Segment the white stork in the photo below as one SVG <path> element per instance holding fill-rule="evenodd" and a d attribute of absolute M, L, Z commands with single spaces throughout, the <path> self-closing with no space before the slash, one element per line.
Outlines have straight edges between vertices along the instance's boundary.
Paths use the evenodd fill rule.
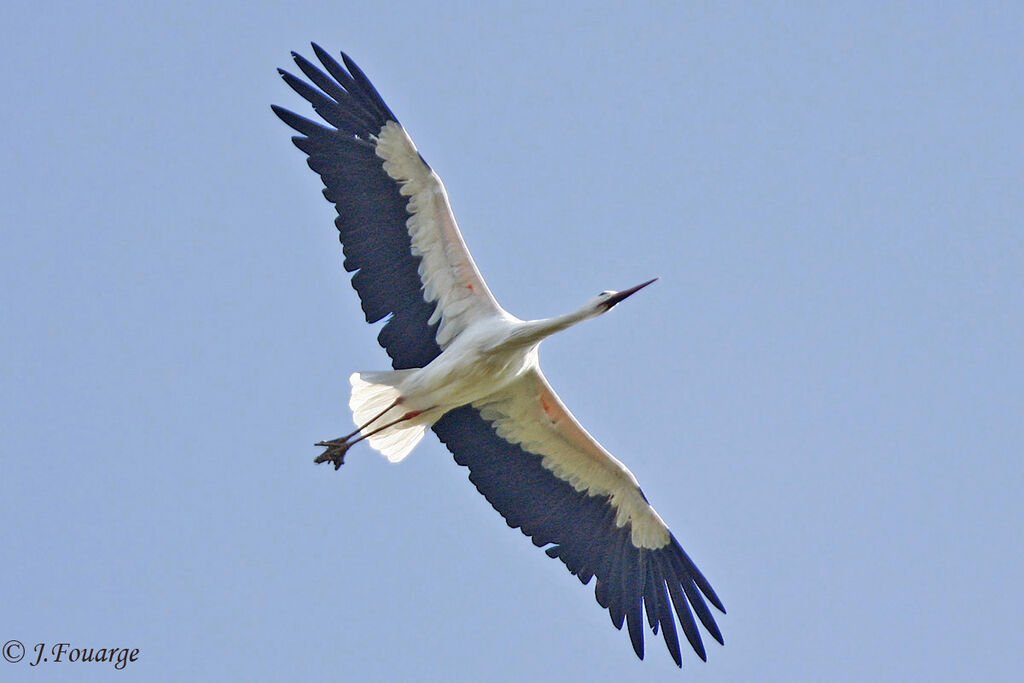
<path fill-rule="evenodd" d="M 327 73 L 293 52 L 295 64 L 316 87 L 280 69 L 284 81 L 311 104 L 326 126 L 274 105 L 273 112 L 301 135 L 291 138 L 327 187 L 322 193 L 335 207 L 345 262 L 369 323 L 388 318 L 377 339 L 392 359 L 393 372 L 353 373 L 350 405 L 358 429 L 346 437 L 316 444 L 328 448 L 315 462 L 333 462 L 337 470 L 350 446 L 364 438 L 394 463 L 404 458 L 431 427 L 459 464 L 470 468 L 469 478 L 512 528 L 519 528 L 552 558 L 558 558 L 586 585 L 596 575 L 596 598 L 619 630 L 625 620 L 635 653 L 643 659 L 643 610 L 655 635 L 660 629 L 675 663 L 682 666 L 675 617 L 699 658 L 707 658 L 693 612 L 713 639 L 724 642 L 705 599 L 724 613 L 721 601 L 642 493 L 634 476 L 581 426 L 552 389 L 539 367 L 538 346 L 546 336 L 606 312 L 650 281 L 621 292 L 605 291 L 570 314 L 546 320 L 523 321 L 504 311 L 485 284 L 460 234 L 441 181 L 419 154 L 413 142 L 361 70 L 343 53 L 344 67 L 315 43 L 312 47 Z"/>

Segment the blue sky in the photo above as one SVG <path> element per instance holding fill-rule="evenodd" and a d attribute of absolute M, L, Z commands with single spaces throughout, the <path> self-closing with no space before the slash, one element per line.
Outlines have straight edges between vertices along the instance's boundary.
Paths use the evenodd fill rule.
<path fill-rule="evenodd" d="M 480 10 L 475 3 L 99 4 L 16 2 L 5 9 L 3 108 L 0 382 L 0 509 L 4 592 L 0 640 L 141 648 L 140 659 L 118 675 L 127 680 L 361 680 L 1011 681 L 1024 666 L 1021 527 L 1024 520 L 1024 277 L 1024 12 L 1017 3 L 742 3 L 667 9 L 669 3 L 549 3 Z M 343 271 L 329 204 L 269 105 L 302 106 L 274 72 L 312 40 L 359 61 L 445 182 L 467 241 L 497 298 L 521 318 L 563 314 L 603 290 L 662 278 L 611 314 L 544 343 L 545 373 L 582 422 L 627 465 L 726 603 L 725 648 L 710 644 L 708 664 L 685 652 L 682 673 L 652 636 L 643 663 L 579 581 L 503 523 L 432 435 L 400 466 L 355 450 L 341 472 L 313 465 L 313 442 L 349 431 L 348 374 L 388 366 Z M 107 665 L 50 664 L 47 680 L 108 680 Z M 0 676 L 41 672 L 0 661 Z"/>

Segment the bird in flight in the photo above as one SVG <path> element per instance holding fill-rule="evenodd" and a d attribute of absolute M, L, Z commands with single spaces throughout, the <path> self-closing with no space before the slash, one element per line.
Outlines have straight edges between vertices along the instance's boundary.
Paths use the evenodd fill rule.
<path fill-rule="evenodd" d="M 548 383 L 539 365 L 538 346 L 547 336 L 601 315 L 655 280 L 620 291 L 604 291 L 567 315 L 525 322 L 503 310 L 487 287 L 459 231 L 441 180 L 423 159 L 404 128 L 357 65 L 344 53 L 341 64 L 315 43 L 313 47 L 322 68 L 293 52 L 293 60 L 309 82 L 279 69 L 284 81 L 310 104 L 322 121 L 316 122 L 274 105 L 276 115 L 299 134 L 291 139 L 308 157 L 308 166 L 322 177 L 325 198 L 335 206 L 346 271 L 350 271 L 368 323 L 387 319 L 377 338 L 392 360 L 393 371 L 353 373 L 350 405 L 357 429 L 346 436 L 315 444 L 326 449 L 315 461 L 340 467 L 349 448 L 363 440 L 394 463 L 403 460 L 431 428 L 460 464 L 469 468 L 469 479 L 513 528 L 519 528 L 551 557 L 560 559 L 585 586 L 596 576 L 595 596 L 620 631 L 625 621 L 636 656 L 644 658 L 644 614 L 655 636 L 660 631 L 676 665 L 682 665 L 676 621 L 699 658 L 707 660 L 697 620 L 719 644 L 724 641 L 707 602 L 724 613 L 722 602 L 645 497 L 632 473 L 583 428 Z"/>

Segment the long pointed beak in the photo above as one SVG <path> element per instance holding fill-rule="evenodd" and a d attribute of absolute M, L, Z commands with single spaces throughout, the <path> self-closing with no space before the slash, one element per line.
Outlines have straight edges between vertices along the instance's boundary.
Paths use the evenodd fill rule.
<path fill-rule="evenodd" d="M 608 299 L 605 304 L 609 309 L 643 288 L 651 284 L 659 279 L 657 277 L 628 289 L 617 293 Z"/>

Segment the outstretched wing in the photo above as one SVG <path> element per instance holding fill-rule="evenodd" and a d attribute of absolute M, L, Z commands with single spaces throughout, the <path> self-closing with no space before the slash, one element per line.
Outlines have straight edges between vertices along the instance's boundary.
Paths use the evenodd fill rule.
<path fill-rule="evenodd" d="M 460 464 L 470 468 L 470 479 L 512 528 L 520 528 L 539 547 L 551 544 L 545 553 L 560 560 L 586 585 L 595 575 L 597 603 L 609 610 L 613 625 L 620 630 L 625 620 L 636 655 L 643 657 L 643 610 L 655 635 L 659 629 L 676 664 L 682 666 L 675 619 L 700 659 L 707 659 L 693 613 L 717 642 L 724 642 L 705 599 L 724 613 L 724 607 L 706 580 L 647 501 L 632 473 L 587 433 L 554 392 L 538 367 L 524 375 L 505 391 L 482 402 L 452 410 L 432 427 Z"/>
<path fill-rule="evenodd" d="M 301 135 L 291 138 L 296 146 L 308 155 L 308 165 L 322 177 L 325 197 L 337 207 L 336 223 L 345 255 L 344 267 L 353 274 L 352 283 L 360 297 L 367 321 L 372 323 L 391 315 L 377 339 L 388 352 L 396 369 L 424 367 L 476 318 L 503 313 L 478 271 L 458 229 L 443 184 L 418 153 L 415 145 L 362 71 L 343 53 L 344 67 L 314 43 L 313 50 L 327 73 L 293 52 L 295 63 L 313 85 L 281 69 L 285 82 L 311 104 L 326 126 L 274 105 L 273 112 Z"/>

